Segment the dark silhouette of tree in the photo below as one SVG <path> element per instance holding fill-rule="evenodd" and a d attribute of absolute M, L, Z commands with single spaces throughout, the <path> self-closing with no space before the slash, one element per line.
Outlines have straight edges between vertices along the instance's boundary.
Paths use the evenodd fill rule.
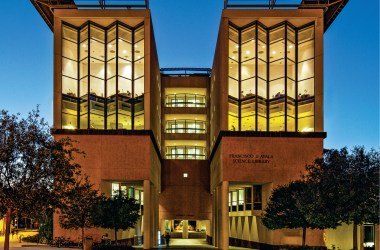
<path fill-rule="evenodd" d="M 315 216 L 313 220 L 318 220 L 326 223 L 342 225 L 342 223 L 353 224 L 353 249 L 357 250 L 357 226 L 366 223 L 379 224 L 379 178 L 380 152 L 375 150 L 366 151 L 363 147 L 355 147 L 349 152 L 346 147 L 339 150 L 326 150 L 324 154 L 324 158 L 316 160 L 313 165 L 307 166 L 308 174 L 306 177 L 307 182 L 317 186 L 319 193 L 318 206 L 309 205 L 303 208 Z"/>
<path fill-rule="evenodd" d="M 262 218 L 263 225 L 272 230 L 277 229 L 288 228 L 292 229 L 297 228 L 303 228 L 302 242 L 302 246 L 305 246 L 306 238 L 306 228 L 317 229 L 322 229 L 326 228 L 325 225 L 319 222 L 317 223 L 311 219 L 313 215 L 303 209 L 308 204 L 312 203 L 315 191 L 314 186 L 310 185 L 302 180 L 298 180 L 285 185 L 279 186 L 274 189 L 268 203 Z"/>
<path fill-rule="evenodd" d="M 267 207 L 263 216 L 263 224 L 270 229 L 293 228 L 303 228 L 303 246 L 305 242 L 305 232 L 306 228 L 314 228 L 319 229 L 336 228 L 344 223 L 349 224 L 353 223 L 353 249 L 357 250 L 357 226 L 366 223 L 379 224 L 380 220 L 379 209 L 380 200 L 379 195 L 379 180 L 380 152 L 373 149 L 367 152 L 363 147 L 356 147 L 350 152 L 345 148 L 338 150 L 325 150 L 323 158 L 316 159 L 312 165 L 306 166 L 307 173 L 302 180 L 292 182 L 286 185 L 277 187 L 273 192 Z"/>
<path fill-rule="evenodd" d="M 99 227 L 113 229 L 115 233 L 115 242 L 117 242 L 117 231 L 120 229 L 125 230 L 133 228 L 140 216 L 139 213 L 139 205 L 136 199 L 128 197 L 121 191 L 120 191 L 112 197 L 104 197 L 101 201 L 96 207 L 94 213 L 94 224 Z"/>
<path fill-rule="evenodd" d="M 59 220 L 62 228 L 69 229 L 81 229 L 82 239 L 82 246 L 84 246 L 84 238 L 85 228 L 89 228 L 93 227 L 93 213 L 94 207 L 100 200 L 100 196 L 98 195 L 98 191 L 93 189 L 93 185 L 89 181 L 87 176 L 86 176 L 80 180 L 78 180 L 70 187 L 63 205 L 60 211 L 60 215 Z"/>
<path fill-rule="evenodd" d="M 39 218 L 41 214 L 49 208 L 55 208 L 60 207 L 62 197 L 65 197 L 65 190 L 61 188 L 68 186 L 75 181 L 75 176 L 80 174 L 80 166 L 74 163 L 74 156 L 82 153 L 78 149 L 74 148 L 71 140 L 67 138 L 55 141 L 50 134 L 50 129 L 46 122 L 41 118 L 38 110 L 30 112 L 26 118 L 20 118 L 19 115 L 11 115 L 5 110 L 0 111 L 0 204 L 7 209 L 4 249 L 9 250 L 10 217 L 13 213 L 35 219 Z"/>

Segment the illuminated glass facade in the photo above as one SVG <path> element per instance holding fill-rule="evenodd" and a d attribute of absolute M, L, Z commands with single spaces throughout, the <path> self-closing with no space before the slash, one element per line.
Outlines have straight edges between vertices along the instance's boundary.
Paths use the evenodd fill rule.
<path fill-rule="evenodd" d="M 134 27 L 130 27 L 120 22 L 116 22 L 108 27 L 103 27 L 92 22 L 87 22 L 78 28 L 68 24 L 62 24 L 62 128 L 67 129 L 133 129 L 137 130 L 144 129 L 144 28 L 143 24 Z"/>
<path fill-rule="evenodd" d="M 314 131 L 314 70 L 314 23 L 299 27 L 295 27 L 289 22 L 284 22 L 268 28 L 257 21 L 244 27 L 238 27 L 231 23 L 229 27 L 228 78 L 228 128 L 232 131 L 271 131 L 310 132 Z"/>

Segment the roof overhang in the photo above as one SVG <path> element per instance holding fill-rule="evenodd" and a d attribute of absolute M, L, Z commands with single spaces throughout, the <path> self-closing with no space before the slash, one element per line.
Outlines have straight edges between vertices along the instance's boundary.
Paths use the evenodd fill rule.
<path fill-rule="evenodd" d="M 324 31 L 326 31 L 336 18 L 348 2 L 350 0 L 264 0 L 224 0 L 224 8 L 227 9 L 284 9 L 323 9 L 324 13 Z"/>
<path fill-rule="evenodd" d="M 91 10 L 98 9 L 102 10 L 109 9 L 126 9 L 124 10 L 133 9 L 149 9 L 149 0 L 113 0 L 108 3 L 107 0 L 30 0 L 36 9 L 42 17 L 52 31 L 54 26 L 54 9 L 87 9 Z"/>

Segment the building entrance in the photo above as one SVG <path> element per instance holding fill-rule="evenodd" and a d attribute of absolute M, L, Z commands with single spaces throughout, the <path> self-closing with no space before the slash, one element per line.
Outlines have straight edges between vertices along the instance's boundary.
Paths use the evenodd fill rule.
<path fill-rule="evenodd" d="M 164 235 L 165 234 L 169 233 L 172 239 L 206 239 L 206 234 L 209 228 L 210 223 L 209 220 L 196 220 L 176 219 L 172 219 L 170 220 L 162 220 L 161 229 Z"/>

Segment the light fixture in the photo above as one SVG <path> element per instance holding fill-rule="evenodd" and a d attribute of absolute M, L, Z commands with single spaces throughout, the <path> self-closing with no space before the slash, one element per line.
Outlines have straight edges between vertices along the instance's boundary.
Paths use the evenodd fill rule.
<path fill-rule="evenodd" d="M 127 52 L 127 50 L 123 50 L 123 54 L 126 54 Z"/>
<path fill-rule="evenodd" d="M 108 44 L 108 47 L 111 48 L 114 46 L 112 44 Z"/>
<path fill-rule="evenodd" d="M 238 48 L 239 46 L 240 45 L 235 45 L 235 48 Z"/>
<path fill-rule="evenodd" d="M 85 48 L 86 46 L 86 44 L 82 44 L 82 47 Z"/>
<path fill-rule="evenodd" d="M 183 177 L 186 178 L 188 177 L 188 173 L 183 173 Z"/>
<path fill-rule="evenodd" d="M 272 54 L 276 54 L 276 51 L 273 51 Z"/>
<path fill-rule="evenodd" d="M 262 44 L 262 48 L 265 48 L 267 46 L 263 45 Z"/>
<path fill-rule="evenodd" d="M 247 55 L 251 53 L 250 52 L 248 49 L 246 52 Z"/>
<path fill-rule="evenodd" d="M 292 43 L 290 46 L 289 44 L 289 48 L 293 48 L 293 47 Z"/>
<path fill-rule="evenodd" d="M 313 128 L 307 127 L 305 128 L 303 128 L 301 132 L 312 132 L 313 130 Z"/>

